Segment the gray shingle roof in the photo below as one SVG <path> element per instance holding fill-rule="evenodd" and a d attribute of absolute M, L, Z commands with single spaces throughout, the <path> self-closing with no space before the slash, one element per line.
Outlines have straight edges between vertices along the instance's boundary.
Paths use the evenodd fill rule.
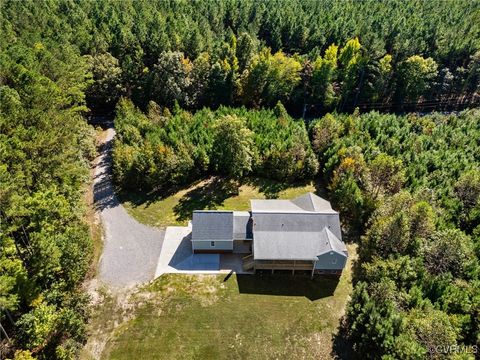
<path fill-rule="evenodd" d="M 307 211 L 303 209 L 297 212 L 276 212 L 272 211 L 258 212 L 252 211 L 254 238 L 254 258 L 268 260 L 316 260 L 320 254 L 330 251 L 334 251 L 344 256 L 348 255 L 347 250 L 341 239 L 341 232 L 339 214 L 333 210 L 328 212 Z M 307 198 L 302 198 L 302 202 L 311 201 Z M 310 203 L 313 209 L 319 205 Z"/>
<path fill-rule="evenodd" d="M 252 212 L 242 211 L 194 211 L 192 221 L 192 241 L 199 240 L 219 240 L 250 239 L 254 236 L 254 258 L 268 260 L 316 260 L 320 254 L 332 251 L 347 257 L 347 250 L 345 245 L 341 240 L 341 234 L 339 214 L 331 208 L 330 203 L 312 193 L 308 193 L 293 200 L 251 200 Z"/>
<path fill-rule="evenodd" d="M 331 249 L 339 253 L 343 253 L 347 254 L 347 249 L 345 243 L 339 239 L 327 228 L 325 228 L 326 235 L 328 239 Z"/>
<path fill-rule="evenodd" d="M 194 211 L 192 219 L 192 241 L 199 240 L 233 240 L 233 211 Z"/>
<path fill-rule="evenodd" d="M 326 228 L 319 232 L 298 231 L 280 232 L 282 231 L 272 232 L 255 232 L 254 249 L 254 256 L 255 260 L 317 260 L 318 256 L 330 251 L 334 251 L 345 257 L 347 256 L 346 249 L 342 251 L 337 250 L 338 244 L 333 245 L 332 237 L 339 241 L 330 231 Z"/>
<path fill-rule="evenodd" d="M 233 211 L 233 239 L 253 239 L 253 222 L 250 212 L 246 211 Z"/>
<path fill-rule="evenodd" d="M 299 207 L 307 211 L 318 212 L 332 212 L 333 210 L 331 206 L 330 202 L 310 192 L 298 197 L 290 201 Z"/>
<path fill-rule="evenodd" d="M 296 232 L 319 232 L 326 228 L 330 230 L 337 238 L 341 239 L 341 233 L 339 217 L 338 213 L 327 214 L 319 213 L 277 213 L 268 212 L 264 213 L 253 213 L 253 226 L 254 236 L 258 231 L 275 232 L 287 232 L 291 231 Z"/>
<path fill-rule="evenodd" d="M 281 213 L 279 212 L 288 213 L 309 213 L 313 212 L 318 213 L 337 213 L 331 207 L 330 202 L 312 193 L 308 193 L 292 200 L 280 200 L 276 199 L 258 200 L 251 200 L 251 204 L 252 212 L 268 212 Z"/>
<path fill-rule="evenodd" d="M 251 200 L 251 206 L 252 212 L 272 212 L 276 213 L 281 212 L 300 212 L 303 210 L 300 208 L 290 200 L 284 200 L 271 199 L 267 200 Z"/>

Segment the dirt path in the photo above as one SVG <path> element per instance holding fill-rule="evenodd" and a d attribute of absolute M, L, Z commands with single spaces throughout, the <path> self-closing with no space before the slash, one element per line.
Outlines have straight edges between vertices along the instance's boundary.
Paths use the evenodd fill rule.
<path fill-rule="evenodd" d="M 141 224 L 131 217 L 117 199 L 111 179 L 111 154 L 115 132 L 113 125 L 107 129 L 95 170 L 94 187 L 94 197 L 95 205 L 101 215 L 104 228 L 104 247 L 100 261 L 98 277 L 100 281 L 115 287 L 129 287 L 153 279 L 164 237 L 165 231 Z"/>

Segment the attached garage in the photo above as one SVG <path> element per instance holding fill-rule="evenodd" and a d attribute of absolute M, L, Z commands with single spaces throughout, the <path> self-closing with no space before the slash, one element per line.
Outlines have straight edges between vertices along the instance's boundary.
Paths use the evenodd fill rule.
<path fill-rule="evenodd" d="M 233 211 L 196 211 L 193 213 L 192 224 L 192 248 L 194 253 L 224 253 L 233 251 Z"/>

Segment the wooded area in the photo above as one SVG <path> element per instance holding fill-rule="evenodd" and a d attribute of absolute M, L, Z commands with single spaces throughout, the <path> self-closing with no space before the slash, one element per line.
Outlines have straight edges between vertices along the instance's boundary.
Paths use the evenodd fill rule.
<path fill-rule="evenodd" d="M 235 178 L 253 175 L 289 182 L 316 179 L 328 185 L 329 196 L 341 214 L 348 239 L 359 243 L 360 257 L 353 296 L 348 307 L 343 330 L 355 353 L 387 358 L 420 359 L 435 345 L 479 345 L 480 301 L 479 257 L 480 253 L 480 114 L 477 109 L 450 115 L 394 115 L 367 111 L 455 110 L 479 105 L 480 67 L 480 1 L 349 1 L 255 0 L 209 1 L 7 0 L 0 3 L 0 304 L 1 339 L 8 355 L 21 359 L 74 359 L 86 338 L 87 298 L 80 288 L 92 258 L 92 246 L 85 218 L 84 192 L 88 182 L 89 163 L 95 153 L 93 129 L 85 123 L 85 115 L 115 112 L 117 136 L 114 152 L 114 174 L 118 186 L 126 191 L 167 190 L 213 173 Z"/>
<path fill-rule="evenodd" d="M 358 115 L 329 115 L 313 122 L 310 128 L 312 143 L 322 165 L 322 176 L 329 185 L 331 197 L 342 218 L 348 236 L 359 243 L 359 259 L 352 298 L 348 306 L 343 336 L 350 340 L 357 354 L 375 354 L 375 358 L 421 359 L 438 356 L 435 350 L 446 344 L 463 346 L 471 351 L 480 339 L 480 284 L 479 280 L 480 230 L 480 122 L 479 110 L 470 110 L 457 115 L 402 116 L 384 115 L 374 112 Z"/>
<path fill-rule="evenodd" d="M 257 176 L 292 182 L 312 178 L 318 172 L 318 162 L 311 148 L 307 132 L 303 121 L 295 121 L 286 112 L 281 103 L 273 110 L 250 111 L 243 108 L 233 108 L 221 107 L 215 111 L 204 109 L 193 114 L 177 108 L 172 115 L 168 110 L 161 113 L 157 104 L 151 102 L 146 116 L 128 100 L 121 100 L 116 110 L 116 123 L 117 137 L 115 141 L 113 172 L 118 185 L 125 190 L 161 191 L 168 192 L 176 186 L 186 184 L 209 174 L 214 173 L 229 177 L 238 178 L 253 174 Z"/>
<path fill-rule="evenodd" d="M 410 110 L 455 109 L 478 104 L 478 87 L 480 72 L 478 1 L 375 1 L 304 1 L 300 0 L 252 1 L 87 1 L 56 1 L 4 1 L 2 8 L 2 47 L 12 46 L 19 37 L 30 46 L 41 45 L 46 48 L 55 48 L 61 44 L 72 45 L 89 67 L 95 83 L 87 92 L 89 107 L 101 111 L 112 110 L 120 95 L 126 95 L 144 110 L 151 99 L 161 105 L 172 106 L 176 101 L 182 107 L 192 110 L 207 106 L 215 108 L 221 105 L 245 105 L 249 107 L 274 106 L 280 100 L 292 114 L 313 116 L 334 110 L 351 112 L 355 109 Z"/>
<path fill-rule="evenodd" d="M 85 110 L 85 68 L 79 67 L 79 56 L 69 47 L 57 47 L 52 51 L 38 44 L 33 47 L 18 43 L 3 50 L 0 56 L 0 284 L 0 321 L 3 327 L 0 339 L 12 338 L 13 342 L 1 342 L 1 357 L 7 356 L 11 347 L 30 350 L 41 358 L 73 359 L 86 338 L 84 326 L 87 316 L 88 297 L 78 286 L 83 280 L 92 260 L 90 235 L 85 219 L 85 185 L 89 178 L 89 163 L 96 152 L 94 145 L 94 132 L 82 116 Z M 17 358 L 28 359 L 28 354 L 19 353 Z"/>

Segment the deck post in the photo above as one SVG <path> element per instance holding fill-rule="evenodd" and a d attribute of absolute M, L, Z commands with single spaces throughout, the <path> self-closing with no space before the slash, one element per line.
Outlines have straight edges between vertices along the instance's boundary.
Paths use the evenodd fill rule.
<path fill-rule="evenodd" d="M 292 275 L 294 275 L 295 271 L 295 268 L 296 260 L 293 261 Z"/>
<path fill-rule="evenodd" d="M 313 279 L 315 267 L 317 261 L 316 259 L 313 263 L 312 271 L 311 276 L 312 280 Z"/>

